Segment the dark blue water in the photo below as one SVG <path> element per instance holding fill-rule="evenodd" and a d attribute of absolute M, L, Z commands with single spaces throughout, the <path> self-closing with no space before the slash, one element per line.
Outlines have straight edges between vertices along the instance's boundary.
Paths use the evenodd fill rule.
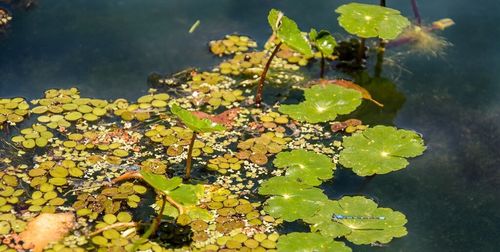
<path fill-rule="evenodd" d="M 383 73 L 392 80 L 394 90 L 405 97 L 389 116 L 399 127 L 415 129 L 424 135 L 428 149 L 424 156 L 411 161 L 410 167 L 402 171 L 376 177 L 365 186 L 361 193 L 376 198 L 381 205 L 404 212 L 409 220 L 409 236 L 393 241 L 386 248 L 356 247 L 358 251 L 498 251 L 500 244 L 500 158 L 498 149 L 500 145 L 500 49 L 496 40 L 500 35 L 500 2 L 493 0 L 474 1 L 456 0 L 438 0 L 434 1 L 419 1 L 424 21 L 431 21 L 445 17 L 453 18 L 458 24 L 442 33 L 453 45 L 442 58 L 429 58 L 412 55 L 395 56 L 406 51 L 402 48 L 389 52 L 388 59 L 407 70 L 399 74 L 397 66 L 386 66 Z M 206 68 L 220 61 L 207 52 L 207 41 L 235 32 L 250 35 L 262 44 L 270 34 L 265 16 L 271 7 L 279 8 L 299 23 L 302 29 L 307 30 L 311 27 L 323 28 L 342 33 L 336 24 L 335 8 L 346 1 L 262 1 L 252 0 L 198 1 L 126 0 L 120 1 L 74 0 L 70 1 L 40 0 L 39 7 L 31 11 L 15 11 L 10 30 L 0 41 L 0 97 L 21 96 L 36 98 L 48 87 L 78 87 L 85 96 L 135 98 L 147 90 L 146 77 L 151 72 L 171 73 L 190 66 Z M 328 189 L 333 196 L 344 192 L 351 175 L 344 171 Z M 402 10 L 407 16 L 411 16 L 409 1 L 389 1 L 388 5 Z M 188 33 L 189 28 L 198 18 L 202 23 L 192 35 Z"/>

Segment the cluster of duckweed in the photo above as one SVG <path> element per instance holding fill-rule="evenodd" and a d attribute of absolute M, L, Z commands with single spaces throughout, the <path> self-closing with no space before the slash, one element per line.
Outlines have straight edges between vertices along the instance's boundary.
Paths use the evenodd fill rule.
<path fill-rule="evenodd" d="M 156 124 L 151 126 L 150 130 L 145 132 L 145 136 L 149 138 L 153 142 L 161 144 L 166 148 L 166 154 L 171 157 L 175 157 L 180 155 L 188 148 L 193 132 L 188 129 L 175 126 L 168 128 L 164 125 L 160 124 Z M 214 152 L 214 148 L 201 141 L 197 140 L 194 142 L 192 156 L 196 157 L 201 155 L 203 153 L 210 154 Z"/>
<path fill-rule="evenodd" d="M 198 90 L 205 93 L 209 91 L 211 86 L 215 86 L 228 78 L 216 72 L 207 72 L 205 71 L 200 73 L 196 72 L 191 73 L 191 78 L 187 83 L 192 90 Z"/>
<path fill-rule="evenodd" d="M 54 136 L 52 132 L 50 132 L 46 126 L 39 124 L 33 124 L 30 128 L 25 128 L 20 131 L 21 135 L 18 135 L 11 138 L 11 142 L 19 144 L 25 148 L 30 149 L 37 147 L 45 147 Z"/>
<path fill-rule="evenodd" d="M 219 70 L 221 74 L 230 75 L 234 75 L 236 76 L 241 74 L 250 75 L 259 74 L 261 71 L 267 60 L 266 52 L 251 52 L 249 53 L 237 54 L 231 59 L 229 59 L 219 64 Z"/>
<path fill-rule="evenodd" d="M 236 103 L 245 100 L 245 98 L 243 95 L 243 91 L 238 89 L 234 90 L 212 90 L 209 94 L 205 95 L 207 96 L 207 102 L 211 107 L 212 109 L 216 109 L 221 106 L 228 107 L 230 107 Z"/>
<path fill-rule="evenodd" d="M 31 112 L 39 115 L 37 119 L 40 123 L 45 123 L 48 127 L 53 129 L 58 128 L 67 128 L 71 126 L 71 123 L 79 120 L 84 120 L 90 122 L 96 121 L 106 114 L 109 108 L 109 104 L 106 100 L 80 97 L 78 89 L 74 88 L 69 89 L 50 89 L 45 92 L 45 97 L 31 102 L 37 106 L 32 108 Z"/>
<path fill-rule="evenodd" d="M 221 156 L 208 160 L 207 168 L 210 170 L 213 170 L 218 172 L 222 174 L 226 174 L 229 170 L 236 171 L 241 169 L 242 167 L 243 161 L 238 158 L 234 155 L 228 154 L 223 154 L 225 155 Z"/>
<path fill-rule="evenodd" d="M 12 18 L 7 11 L 1 8 L 0 9 L 0 28 L 8 24 L 12 19 Z"/>
<path fill-rule="evenodd" d="M 361 121 L 356 119 L 348 119 L 348 120 L 341 122 L 335 122 L 331 123 L 331 129 L 333 133 L 337 132 L 342 131 L 346 133 L 351 134 L 356 132 L 365 130 L 368 126 L 367 125 L 363 125 Z"/>
<path fill-rule="evenodd" d="M 212 41 L 209 42 L 210 50 L 213 54 L 220 56 L 234 54 L 240 52 L 245 52 L 249 50 L 249 48 L 253 48 L 257 47 L 257 43 L 251 39 L 247 36 L 233 35 L 226 35 L 225 39 Z"/>
<path fill-rule="evenodd" d="M 7 213 L 11 212 L 16 204 L 20 202 L 19 197 L 24 194 L 24 189 L 18 189 L 19 181 L 17 177 L 4 171 L 0 171 L 0 213 Z"/>
<path fill-rule="evenodd" d="M 150 94 L 142 96 L 137 99 L 137 103 L 129 104 L 128 100 L 122 99 L 118 99 L 113 102 L 112 108 L 116 116 L 120 116 L 122 120 L 127 121 L 131 121 L 135 119 L 139 121 L 143 121 L 147 120 L 151 118 L 151 112 L 157 112 L 164 111 L 168 104 L 167 102 L 171 96 L 166 93 L 159 93 L 157 94 Z"/>
<path fill-rule="evenodd" d="M 22 122 L 29 113 L 29 105 L 24 98 L 16 97 L 18 98 L 0 98 L 0 129 L 2 129 L 6 124 L 11 125 L 15 125 Z"/>
<path fill-rule="evenodd" d="M 268 163 L 268 155 L 273 155 L 278 153 L 285 149 L 287 143 L 292 139 L 285 137 L 283 133 L 273 132 L 266 132 L 260 136 L 248 139 L 238 143 L 237 147 L 240 151 L 235 155 L 240 159 L 244 160 L 248 159 L 253 163 L 257 165 L 264 165 Z"/>

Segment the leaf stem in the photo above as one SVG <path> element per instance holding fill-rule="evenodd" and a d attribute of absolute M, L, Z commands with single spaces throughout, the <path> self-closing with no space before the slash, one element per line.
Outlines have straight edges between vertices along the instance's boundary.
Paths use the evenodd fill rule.
<path fill-rule="evenodd" d="M 281 42 L 277 44 L 271 55 L 267 61 L 259 80 L 257 91 L 255 99 L 255 103 L 257 107 L 260 107 L 262 100 L 263 87 L 266 75 L 270 67 L 272 60 L 275 56 L 279 49 L 282 44 L 282 42 Z"/>
<path fill-rule="evenodd" d="M 411 0 L 412 8 L 416 21 L 418 26 L 421 26 L 421 18 L 419 10 L 417 3 L 417 1 L 415 0 Z"/>
<path fill-rule="evenodd" d="M 191 138 L 189 146 L 187 159 L 186 162 L 186 170 L 184 180 L 189 180 L 190 178 L 192 163 L 192 154 L 194 143 L 196 139 L 197 133 L 195 132 L 193 132 L 192 138 Z"/>
<path fill-rule="evenodd" d="M 375 67 L 375 75 L 376 77 L 380 77 L 382 70 L 383 63 L 385 51 L 385 47 L 387 43 L 385 40 L 381 39 L 380 39 L 378 48 L 377 49 L 377 59 Z"/>
<path fill-rule="evenodd" d="M 160 225 L 163 214 L 167 200 L 166 198 L 169 197 L 164 194 L 161 196 L 163 197 L 162 201 L 162 205 L 161 206 L 160 211 L 157 215 L 152 224 L 153 226 L 153 228 L 151 234 L 155 233 L 158 229 L 159 225 Z"/>
<path fill-rule="evenodd" d="M 356 60 L 357 65 L 361 67 L 365 52 L 365 45 L 366 39 L 364 38 L 360 38 L 360 43 L 358 49 Z"/>
<path fill-rule="evenodd" d="M 325 58 L 323 53 L 321 51 L 321 66 L 320 75 L 320 79 L 323 79 L 324 78 L 325 68 Z"/>

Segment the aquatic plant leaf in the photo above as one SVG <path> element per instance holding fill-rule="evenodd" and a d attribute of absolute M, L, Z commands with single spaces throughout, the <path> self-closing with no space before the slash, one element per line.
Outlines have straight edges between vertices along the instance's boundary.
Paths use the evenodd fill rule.
<path fill-rule="evenodd" d="M 269 23 L 274 32 L 279 39 L 285 44 L 294 50 L 298 52 L 307 56 L 312 56 L 313 54 L 310 43 L 302 33 L 295 22 L 289 18 L 283 15 L 281 11 L 273 9 L 269 12 L 268 19 Z"/>
<path fill-rule="evenodd" d="M 331 219 L 335 213 L 335 207 L 338 206 L 338 202 L 329 200 L 324 202 L 325 203 L 316 214 L 308 218 L 305 218 L 303 221 L 309 224 L 312 232 L 318 232 L 325 236 L 335 238 L 347 235 L 347 234 L 351 233 L 351 229 L 350 229 L 341 223 L 336 222 Z"/>
<path fill-rule="evenodd" d="M 203 193 L 204 190 L 202 185 L 197 185 L 181 184 L 178 188 L 174 190 L 169 194 L 174 200 L 183 205 L 194 205 L 198 203 L 198 200 Z"/>
<path fill-rule="evenodd" d="M 309 36 L 310 40 L 314 43 L 315 47 L 325 56 L 333 54 L 334 50 L 335 46 L 336 48 L 337 43 L 335 39 L 328 31 L 322 30 L 318 33 L 315 29 L 311 29 Z"/>
<path fill-rule="evenodd" d="M 144 181 L 157 190 L 162 192 L 168 195 L 173 190 L 178 187 L 182 184 L 182 178 L 178 177 L 174 177 L 170 179 L 165 177 L 165 176 L 152 173 L 153 172 L 140 171 L 140 173 L 143 177 Z"/>
<path fill-rule="evenodd" d="M 282 152 L 278 154 L 273 162 L 274 165 L 279 168 L 286 168 L 286 177 L 292 178 L 296 180 L 312 186 L 318 186 L 324 181 L 333 177 L 333 171 L 335 168 L 335 164 L 327 156 L 310 151 L 300 150 L 293 150 L 289 152 Z"/>
<path fill-rule="evenodd" d="M 383 104 L 373 99 L 369 91 L 355 83 L 351 81 L 341 79 L 338 79 L 334 80 L 320 80 L 319 83 L 322 84 L 332 84 L 340 86 L 360 92 L 362 94 L 362 98 L 370 101 L 377 105 L 377 106 L 381 107 L 385 106 Z"/>
<path fill-rule="evenodd" d="M 296 181 L 295 179 L 284 176 L 282 177 L 274 177 L 263 183 L 259 189 L 259 193 L 263 195 L 274 195 L 265 202 L 264 210 L 275 218 L 283 218 L 284 220 L 289 222 L 310 217 L 317 212 L 328 198 L 321 190 Z"/>
<path fill-rule="evenodd" d="M 341 6 L 336 9 L 335 12 L 341 14 L 338 18 L 339 24 L 348 32 L 363 38 L 368 38 L 377 37 L 388 40 L 395 39 L 406 27 L 410 25 L 410 21 L 406 17 L 402 16 L 398 10 L 371 4 L 349 3 Z"/>
<path fill-rule="evenodd" d="M 304 90 L 305 100 L 304 102 L 298 104 L 288 105 L 281 105 L 279 109 L 280 112 L 287 114 L 294 119 L 311 123 L 325 122 L 333 120 L 340 114 L 348 114 L 356 109 L 361 103 L 361 95 L 359 92 L 334 85 L 329 85 L 325 86 L 321 85 L 315 85 L 310 88 Z"/>
<path fill-rule="evenodd" d="M 380 243 L 388 243 L 394 238 L 402 237 L 408 234 L 404 226 L 407 222 L 405 215 L 389 208 L 379 208 L 377 204 L 372 200 L 361 196 L 355 196 L 353 197 L 347 196 L 337 201 L 331 206 L 334 216 L 342 216 L 347 218 L 333 218 L 334 221 L 341 224 L 350 229 L 349 233 L 345 235 L 347 239 L 355 244 L 369 244 L 377 242 Z"/>
<path fill-rule="evenodd" d="M 325 237 L 320 234 L 316 233 L 303 233 L 295 232 L 280 236 L 277 243 L 277 247 L 278 251 L 282 251 L 286 252 L 290 251 L 301 252 L 329 252 L 333 251 L 338 252 L 348 252 L 352 251 L 351 248 L 347 247 L 343 242 L 335 241 L 330 237 Z"/>
<path fill-rule="evenodd" d="M 224 126 L 211 121 L 211 120 L 205 118 L 203 119 L 199 118 L 190 111 L 183 109 L 176 104 L 171 105 L 171 112 L 177 116 L 186 126 L 195 132 L 199 133 L 203 133 L 217 131 L 221 131 L 226 130 Z"/>
<path fill-rule="evenodd" d="M 238 115 L 240 108 L 233 108 L 228 110 L 227 110 L 216 115 L 212 115 L 205 113 L 201 111 L 193 111 L 192 113 L 196 116 L 201 119 L 208 119 L 213 122 L 216 123 L 223 125 L 226 127 L 231 127 L 235 121 Z"/>
<path fill-rule="evenodd" d="M 405 159 L 421 155 L 426 148 L 422 138 L 416 132 L 408 130 L 399 130 L 393 127 L 385 126 L 376 126 L 357 133 L 349 137 L 345 137 L 343 144 L 344 148 L 340 153 L 340 157 L 339 161 L 345 168 L 352 168 L 355 173 L 360 176 L 369 176 L 375 174 L 384 174 L 405 168 L 410 163 Z"/>

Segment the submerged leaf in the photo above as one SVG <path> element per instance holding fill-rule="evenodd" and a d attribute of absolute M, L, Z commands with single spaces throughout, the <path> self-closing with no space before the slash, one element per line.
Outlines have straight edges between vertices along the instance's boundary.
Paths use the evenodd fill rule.
<path fill-rule="evenodd" d="M 217 131 L 221 131 L 225 130 L 225 127 L 208 119 L 202 119 L 195 115 L 190 111 L 183 109 L 176 104 L 171 105 L 171 112 L 177 116 L 178 116 L 181 121 L 189 128 L 194 131 L 198 133 L 203 133 Z"/>
<path fill-rule="evenodd" d="M 338 252 L 348 252 L 353 251 L 342 242 L 334 241 L 332 238 L 323 236 L 317 233 L 301 233 L 295 232 L 286 235 L 280 236 L 277 245 L 278 251 L 282 251 L 286 252 L 290 251 L 301 252 L 329 252 L 333 251 Z"/>
<path fill-rule="evenodd" d="M 26 247 L 30 247 L 34 252 L 41 252 L 48 244 L 52 242 L 56 242 L 65 237 L 71 230 L 74 226 L 75 216 L 71 213 L 60 213 L 54 214 L 46 213 L 42 213 L 28 223 L 25 231 L 22 232 L 18 237 L 24 242 Z"/>
<path fill-rule="evenodd" d="M 306 38 L 302 33 L 295 22 L 282 14 L 284 13 L 275 9 L 273 9 L 269 12 L 268 19 L 269 23 L 274 32 L 279 39 L 285 44 L 296 51 L 307 56 L 312 56 L 313 52 L 310 45 L 308 40 Z"/>
<path fill-rule="evenodd" d="M 345 137 L 343 144 L 344 148 L 340 153 L 339 163 L 348 168 L 352 168 L 355 173 L 360 176 L 369 176 L 375 174 L 383 174 L 405 168 L 410 163 L 405 159 L 421 155 L 426 148 L 421 137 L 413 131 L 405 130 L 399 130 L 393 127 L 383 126 L 376 126 L 355 134 L 349 137 Z"/>
<path fill-rule="evenodd" d="M 292 105 L 281 105 L 279 109 L 280 112 L 287 114 L 294 119 L 311 123 L 325 122 L 333 120 L 340 114 L 348 114 L 356 109 L 361 103 L 361 95 L 359 92 L 334 85 L 323 86 L 321 85 L 316 85 L 312 87 L 304 90 L 305 101 L 301 103 Z"/>
<path fill-rule="evenodd" d="M 398 10 L 371 4 L 349 3 L 338 7 L 335 11 L 340 14 L 338 20 L 340 25 L 348 32 L 363 38 L 368 38 L 377 37 L 390 40 L 396 38 L 410 23 L 408 19 L 400 14 Z"/>
<path fill-rule="evenodd" d="M 333 177 L 333 171 L 335 168 L 335 164 L 327 156 L 310 151 L 300 150 L 294 150 L 290 152 L 282 152 L 277 155 L 273 163 L 277 168 L 287 168 L 286 173 L 286 177 L 288 177 L 312 186 L 317 186 L 321 184 L 323 180 L 329 179 Z"/>
<path fill-rule="evenodd" d="M 344 87 L 350 89 L 355 90 L 361 93 L 363 99 L 369 100 L 375 104 L 380 107 L 383 107 L 384 105 L 377 101 L 373 99 L 369 91 L 362 87 L 351 81 L 341 79 L 338 79 L 334 80 L 320 80 L 320 84 L 332 84 Z"/>

